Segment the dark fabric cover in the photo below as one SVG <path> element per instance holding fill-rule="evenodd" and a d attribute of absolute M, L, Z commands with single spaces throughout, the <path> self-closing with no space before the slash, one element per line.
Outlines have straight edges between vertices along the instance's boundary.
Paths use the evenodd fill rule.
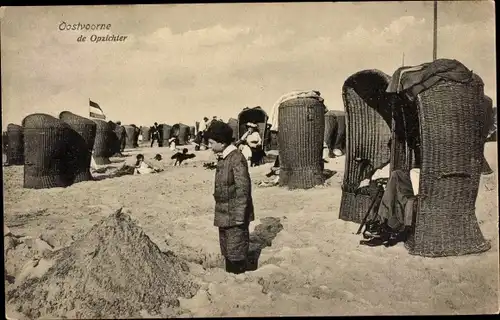
<path fill-rule="evenodd" d="M 387 89 L 387 93 L 397 93 L 402 91 L 406 91 L 409 97 L 415 97 L 420 93 L 428 89 L 443 80 L 464 83 L 470 83 L 473 79 L 473 72 L 470 70 L 457 60 L 445 59 L 438 59 L 434 61 L 415 66 L 402 67 L 398 69 L 394 73 Z"/>

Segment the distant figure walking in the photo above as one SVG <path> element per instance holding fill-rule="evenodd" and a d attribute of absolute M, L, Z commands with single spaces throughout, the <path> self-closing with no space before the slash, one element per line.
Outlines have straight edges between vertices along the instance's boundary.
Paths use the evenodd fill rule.
<path fill-rule="evenodd" d="M 152 128 L 152 132 L 151 137 L 152 135 L 151 142 L 151 146 L 152 148 L 155 141 L 155 140 L 157 141 L 159 148 L 160 146 L 160 136 L 159 127 L 157 123 L 158 122 L 155 122 L 153 127 Z"/>

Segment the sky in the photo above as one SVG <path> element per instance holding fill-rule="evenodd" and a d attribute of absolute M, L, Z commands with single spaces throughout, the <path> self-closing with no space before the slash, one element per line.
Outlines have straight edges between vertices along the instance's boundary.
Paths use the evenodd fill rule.
<path fill-rule="evenodd" d="M 418 65 L 432 60 L 433 2 L 398 2 L 218 4 L 26 7 L 4 7 L 0 9 L 1 39 L 2 128 L 9 123 L 20 123 L 24 117 L 33 113 L 46 113 L 57 117 L 60 112 L 67 111 L 89 117 L 89 99 L 98 103 L 109 120 L 120 121 L 124 124 L 150 125 L 154 122 L 172 124 L 180 122 L 190 125 L 206 116 L 217 116 L 225 120 L 236 117 L 243 108 L 260 106 L 269 113 L 274 103 L 281 95 L 294 90 L 319 90 L 329 109 L 343 110 L 341 91 L 343 83 L 351 75 L 364 69 L 378 69 L 391 76 L 402 63 L 403 53 L 405 65 Z M 483 79 L 486 93 L 496 103 L 495 22 L 493 1 L 438 2 L 438 57 L 459 60 Z M 110 30 L 88 31 L 61 31 L 58 26 L 62 23 L 111 24 Z M 115 35 L 128 36 L 124 42 L 89 42 L 93 34 L 98 36 Z M 87 42 L 76 42 L 80 34 L 87 37 Z"/>

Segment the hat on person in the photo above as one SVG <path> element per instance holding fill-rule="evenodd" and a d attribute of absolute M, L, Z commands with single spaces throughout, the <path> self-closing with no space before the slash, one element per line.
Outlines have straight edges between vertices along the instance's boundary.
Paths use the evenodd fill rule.
<path fill-rule="evenodd" d="M 233 131 L 231 127 L 227 124 L 223 122 L 218 121 L 214 121 L 207 130 L 205 134 L 208 139 L 211 139 L 217 142 L 230 144 L 232 142 L 233 138 Z"/>
<path fill-rule="evenodd" d="M 257 128 L 257 125 L 253 123 L 249 122 L 245 125 L 248 126 L 246 127 Z"/>

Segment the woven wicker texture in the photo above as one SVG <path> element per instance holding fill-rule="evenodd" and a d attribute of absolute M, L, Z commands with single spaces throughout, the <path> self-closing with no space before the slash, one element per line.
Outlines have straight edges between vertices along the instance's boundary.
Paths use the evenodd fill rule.
<path fill-rule="evenodd" d="M 7 149 L 6 147 L 7 163 L 10 165 L 24 165 L 24 138 L 23 127 L 12 123 L 7 126 Z"/>
<path fill-rule="evenodd" d="M 343 98 L 346 115 L 346 153 L 345 168 L 342 189 L 342 195 L 339 219 L 360 223 L 372 199 L 372 190 L 365 188 L 358 190 L 360 182 L 369 177 L 372 169 L 380 168 L 390 162 L 390 152 L 389 143 L 391 136 L 392 115 L 386 91 L 390 77 L 379 70 L 364 70 L 353 75 L 346 80 L 342 89 Z M 356 161 L 356 158 L 363 159 L 363 163 Z"/>
<path fill-rule="evenodd" d="M 124 125 L 123 127 L 125 128 L 126 134 L 126 148 L 135 148 L 135 137 L 136 133 L 135 131 L 135 127 L 134 127 L 130 125 Z"/>
<path fill-rule="evenodd" d="M 92 180 L 92 177 L 90 171 L 91 157 L 96 135 L 96 124 L 91 120 L 74 114 L 68 111 L 60 112 L 59 119 L 68 124 L 78 135 L 74 137 L 74 141 L 70 141 L 75 150 L 74 157 L 70 159 L 75 175 L 73 183 Z"/>
<path fill-rule="evenodd" d="M 160 130 L 161 138 L 160 136 L 160 141 L 168 141 L 171 137 L 175 136 L 173 134 L 172 126 L 166 124 L 162 124 L 162 126 Z M 164 144 L 168 146 L 168 142 Z"/>
<path fill-rule="evenodd" d="M 112 126 L 107 122 L 102 120 L 96 119 L 92 119 L 96 124 L 96 133 L 93 151 L 93 157 L 97 165 L 111 164 L 109 157 L 114 154 L 113 150 L 114 146 L 114 136 L 116 136 L 115 132 L 112 130 Z"/>
<path fill-rule="evenodd" d="M 418 199 L 413 231 L 405 245 L 411 254 L 433 257 L 452 256 L 483 252 L 491 248 L 490 244 L 484 239 L 475 215 L 475 204 L 479 186 L 484 147 L 483 129 L 485 118 L 485 108 L 478 108 L 483 102 L 483 81 L 476 75 L 473 82 L 465 84 L 442 81 L 417 96 L 416 104 L 420 121 L 421 165 Z"/>
<path fill-rule="evenodd" d="M 69 166 L 68 156 L 74 155 L 71 144 L 72 138 L 76 133 L 68 124 L 50 115 L 44 114 L 31 114 L 24 118 L 23 122 L 24 134 L 24 155 L 25 159 L 24 172 L 24 188 L 41 189 L 45 188 L 64 187 L 71 185 L 74 178 L 73 168 Z"/>
<path fill-rule="evenodd" d="M 143 139 L 143 141 L 150 141 L 151 137 L 150 136 L 150 127 L 146 126 L 142 126 L 141 128 L 141 132 Z"/>
<path fill-rule="evenodd" d="M 325 107 L 323 103 L 313 98 L 299 98 L 283 102 L 279 107 L 278 114 L 278 120 L 279 126 L 278 131 L 280 163 L 280 177 L 279 175 L 280 186 L 285 186 L 291 189 L 307 189 L 324 183 L 324 179 L 322 167 L 323 161 L 322 155 L 323 145 L 325 113 Z"/>
<path fill-rule="evenodd" d="M 231 118 L 228 121 L 228 125 L 230 126 L 233 131 L 233 139 L 235 142 L 238 138 L 239 123 L 237 119 Z"/>
<path fill-rule="evenodd" d="M 247 130 L 246 123 L 251 122 L 257 124 L 259 133 L 262 139 L 265 137 L 266 131 L 266 127 L 268 116 L 266 112 L 260 107 L 256 107 L 252 108 L 245 108 L 239 113 L 238 118 L 238 122 L 239 126 L 238 131 L 238 140 Z"/>

